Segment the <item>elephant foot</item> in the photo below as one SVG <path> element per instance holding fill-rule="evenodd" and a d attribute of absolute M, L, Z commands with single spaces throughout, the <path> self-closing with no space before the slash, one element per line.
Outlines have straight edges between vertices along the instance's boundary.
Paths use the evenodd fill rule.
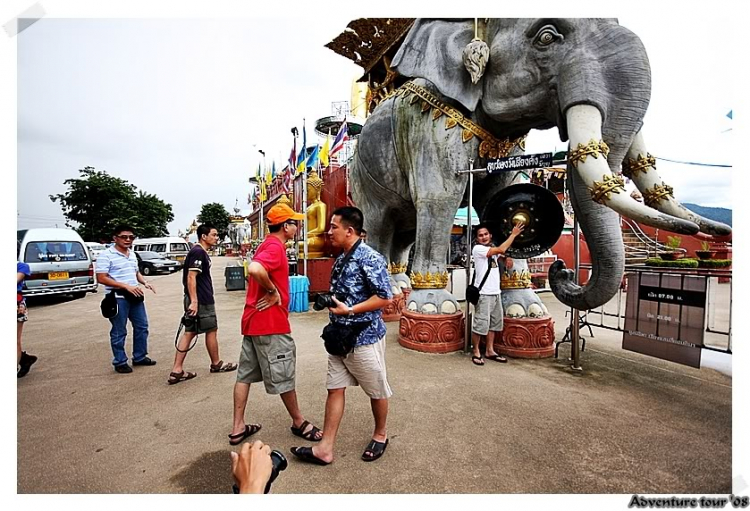
<path fill-rule="evenodd" d="M 501 298 L 505 317 L 514 318 L 538 318 L 549 317 L 548 310 L 539 297 L 532 289 L 511 289 L 502 291 Z"/>
<path fill-rule="evenodd" d="M 399 292 L 403 292 L 404 289 L 411 289 L 412 285 L 410 278 L 404 273 L 398 273 L 390 276 L 392 286 L 398 286 Z"/>
<path fill-rule="evenodd" d="M 424 314 L 454 314 L 460 311 L 459 304 L 453 295 L 444 289 L 413 289 L 408 296 L 406 307 L 408 311 Z"/>

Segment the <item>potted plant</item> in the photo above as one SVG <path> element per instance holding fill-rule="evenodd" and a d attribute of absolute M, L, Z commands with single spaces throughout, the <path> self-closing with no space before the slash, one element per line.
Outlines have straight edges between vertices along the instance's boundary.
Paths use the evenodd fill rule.
<path fill-rule="evenodd" d="M 716 251 L 712 251 L 710 246 L 707 241 L 701 241 L 701 250 L 696 250 L 696 255 L 699 259 L 703 260 L 714 259 L 716 255 Z"/>
<path fill-rule="evenodd" d="M 676 260 L 682 258 L 685 254 L 684 250 L 678 250 L 681 244 L 682 238 L 678 236 L 668 236 L 666 246 L 667 250 L 659 253 L 659 256 L 664 260 Z"/>

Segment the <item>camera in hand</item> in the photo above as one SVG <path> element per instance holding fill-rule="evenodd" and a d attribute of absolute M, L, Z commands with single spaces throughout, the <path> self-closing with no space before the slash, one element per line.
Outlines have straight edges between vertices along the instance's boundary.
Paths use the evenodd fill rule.
<path fill-rule="evenodd" d="M 270 455 L 272 460 L 272 472 L 264 490 L 264 494 L 268 494 L 272 484 L 278 476 L 280 472 L 285 470 L 287 468 L 288 464 L 286 457 L 278 450 L 273 450 Z M 232 487 L 232 489 L 234 494 L 239 494 L 239 488 L 235 482 Z"/>
<path fill-rule="evenodd" d="M 316 297 L 313 305 L 313 309 L 317 311 L 321 311 L 328 308 L 337 306 L 333 300 L 333 293 L 319 293 Z M 345 297 L 341 295 L 336 295 L 336 297 L 339 301 L 343 302 L 345 301 Z"/>

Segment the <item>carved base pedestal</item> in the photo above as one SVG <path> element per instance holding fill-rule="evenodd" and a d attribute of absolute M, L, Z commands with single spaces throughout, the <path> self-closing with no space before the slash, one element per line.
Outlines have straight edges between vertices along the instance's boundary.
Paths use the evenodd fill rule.
<path fill-rule="evenodd" d="M 406 302 L 411 291 L 410 287 L 402 290 L 402 294 L 394 296 L 389 305 L 383 309 L 383 320 L 386 322 L 393 322 L 400 321 L 402 314 L 402 312 L 406 306 Z"/>
<path fill-rule="evenodd" d="M 494 345 L 495 351 L 501 354 L 519 358 L 547 358 L 554 356 L 554 341 L 555 337 L 554 326 L 554 321 L 552 317 L 538 318 L 511 318 L 505 317 L 502 339 L 496 339 Z"/>
<path fill-rule="evenodd" d="M 462 349 L 464 344 L 464 320 L 462 311 L 454 314 L 423 314 L 404 309 L 401 316 L 399 332 L 399 344 L 407 348 L 422 352 L 439 353 L 448 353 Z"/>

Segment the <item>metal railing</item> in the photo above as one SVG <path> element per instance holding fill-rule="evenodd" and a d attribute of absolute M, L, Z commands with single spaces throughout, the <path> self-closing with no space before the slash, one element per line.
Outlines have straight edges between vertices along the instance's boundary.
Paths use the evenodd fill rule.
<path fill-rule="evenodd" d="M 642 272 L 684 275 L 698 275 L 707 277 L 705 333 L 711 335 L 705 335 L 703 349 L 732 354 L 732 271 L 728 270 L 648 267 L 637 265 L 625 265 L 625 274 Z M 619 331 L 624 331 L 626 286 L 621 285 L 616 295 L 606 304 L 585 313 L 585 324 L 600 328 Z M 591 264 L 581 264 L 581 269 L 591 269 Z"/>
<path fill-rule="evenodd" d="M 631 232 L 635 235 L 639 242 L 643 243 L 647 246 L 643 248 L 625 246 L 625 251 L 630 253 L 643 254 L 647 257 L 655 257 L 661 252 L 670 252 L 674 251 L 687 253 L 687 250 L 683 248 L 678 248 L 674 249 L 663 244 L 657 240 L 653 239 L 643 232 L 638 223 L 621 216 L 621 224 L 625 224 L 629 227 Z"/>

